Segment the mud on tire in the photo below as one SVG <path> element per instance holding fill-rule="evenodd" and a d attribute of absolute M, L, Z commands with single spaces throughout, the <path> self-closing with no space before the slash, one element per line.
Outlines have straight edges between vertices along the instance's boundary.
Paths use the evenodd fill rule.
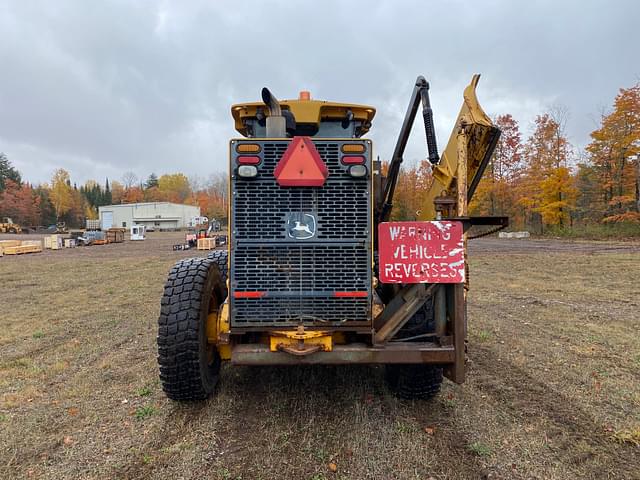
<path fill-rule="evenodd" d="M 208 344 L 205 328 L 208 314 L 222 303 L 226 297 L 226 287 L 217 263 L 210 258 L 191 258 L 178 261 L 169 273 L 161 301 L 161 308 L 158 324 L 158 359 L 162 388 L 169 398 L 180 401 L 205 399 L 213 392 L 219 378 L 220 358 L 214 346 Z"/>

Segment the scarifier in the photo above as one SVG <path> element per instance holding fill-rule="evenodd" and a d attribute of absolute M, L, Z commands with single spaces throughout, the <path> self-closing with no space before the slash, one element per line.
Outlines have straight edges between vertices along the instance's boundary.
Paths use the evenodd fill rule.
<path fill-rule="evenodd" d="M 438 392 L 444 375 L 457 384 L 465 381 L 466 341 L 467 234 L 471 226 L 486 225 L 493 231 L 508 225 L 505 217 L 468 217 L 467 206 L 490 159 L 500 133 L 478 103 L 475 91 L 480 76 L 476 74 L 464 92 L 463 104 L 444 152 L 438 154 L 427 80 L 418 76 L 386 175 L 379 161 L 374 161 L 372 142 L 363 137 L 369 130 L 376 110 L 370 106 L 313 100 L 307 91 L 296 100 L 278 101 L 266 87 L 262 92 L 262 101 L 231 106 L 236 129 L 243 137 L 229 141 L 229 250 L 216 250 L 207 257 L 181 260 L 171 270 L 162 296 L 158 336 L 160 378 L 166 395 L 175 400 L 202 400 L 214 392 L 223 360 L 238 365 L 385 364 L 389 388 L 403 398 L 428 398 Z M 390 222 L 393 198 L 408 137 L 421 103 L 433 182 L 415 222 Z"/>

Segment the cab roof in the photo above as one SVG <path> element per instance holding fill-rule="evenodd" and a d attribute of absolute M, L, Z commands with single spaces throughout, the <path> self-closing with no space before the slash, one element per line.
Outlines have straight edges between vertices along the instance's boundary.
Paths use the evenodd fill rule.
<path fill-rule="evenodd" d="M 289 110 L 295 118 L 297 124 L 313 124 L 318 125 L 324 121 L 339 121 L 344 119 L 350 110 L 353 115 L 353 120 L 361 123 L 359 130 L 360 136 L 369 131 L 371 123 L 376 111 L 372 106 L 307 99 L 297 99 L 295 100 L 283 100 L 279 101 L 283 110 Z M 262 102 L 232 104 L 231 111 L 235 124 L 235 129 L 244 136 L 248 136 L 248 130 L 245 121 L 256 119 L 257 111 L 261 110 L 265 116 L 269 116 L 269 108 Z"/>

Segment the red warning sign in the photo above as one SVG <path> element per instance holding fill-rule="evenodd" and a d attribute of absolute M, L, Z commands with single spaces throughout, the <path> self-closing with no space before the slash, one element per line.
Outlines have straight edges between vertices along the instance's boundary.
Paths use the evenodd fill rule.
<path fill-rule="evenodd" d="M 312 141 L 309 137 L 294 137 L 289 146 L 275 168 L 274 175 L 279 185 L 284 186 L 322 186 L 329 175 L 328 169 L 319 154 Z"/>
<path fill-rule="evenodd" d="M 379 271 L 380 281 L 384 283 L 464 283 L 465 276 L 463 230 L 462 222 L 448 221 L 432 221 L 430 222 L 389 222 L 379 224 Z"/>

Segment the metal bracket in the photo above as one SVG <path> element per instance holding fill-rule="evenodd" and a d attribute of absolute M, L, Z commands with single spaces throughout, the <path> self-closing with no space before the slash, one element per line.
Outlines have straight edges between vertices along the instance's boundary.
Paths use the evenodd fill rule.
<path fill-rule="evenodd" d="M 388 342 L 424 304 L 427 299 L 434 293 L 437 284 L 412 284 L 406 286 L 394 297 L 381 314 L 376 317 L 374 321 L 374 326 L 376 331 L 374 339 L 376 344 Z"/>

